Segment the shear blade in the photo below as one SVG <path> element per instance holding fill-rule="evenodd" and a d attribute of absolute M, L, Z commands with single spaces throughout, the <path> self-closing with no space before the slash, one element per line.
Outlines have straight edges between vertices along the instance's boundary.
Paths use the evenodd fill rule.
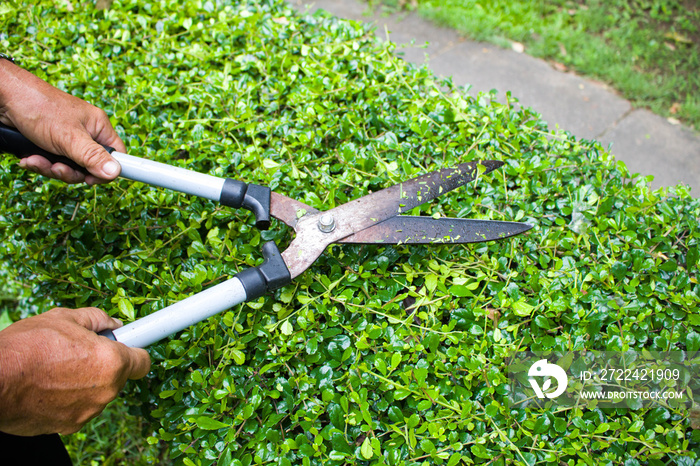
<path fill-rule="evenodd" d="M 502 166 L 504 162 L 488 160 L 486 161 L 477 161 L 461 164 L 453 168 L 448 168 L 435 171 L 381 190 L 332 209 L 326 212 L 334 216 L 340 225 L 344 224 L 348 233 L 356 233 L 373 226 L 430 201 L 475 179 L 481 174 L 486 174 Z M 350 234 L 336 237 L 332 242 L 337 242 Z M 479 165 L 485 167 L 480 174 Z"/>
<path fill-rule="evenodd" d="M 287 249 L 282 253 L 282 257 L 293 279 L 307 269 L 323 252 L 329 244 L 341 242 L 345 239 L 369 229 L 436 198 L 502 166 L 503 162 L 489 160 L 465 163 L 452 168 L 447 168 L 435 171 L 364 196 L 324 212 L 320 212 L 315 209 L 308 211 L 303 204 L 281 196 L 274 196 L 271 200 L 271 214 L 294 228 L 296 236 Z M 327 227 L 321 228 L 321 219 Z"/>
<path fill-rule="evenodd" d="M 335 216 L 339 223 L 345 224 L 347 232 L 358 232 L 430 201 L 475 179 L 479 174 L 478 165 L 486 167 L 482 174 L 488 173 L 502 166 L 504 162 L 488 160 L 486 161 L 477 161 L 461 164 L 454 168 L 441 169 L 384 189 L 339 206 L 326 212 Z M 299 220 L 304 216 L 318 214 L 318 210 L 301 202 L 273 192 L 271 200 L 271 215 L 295 229 Z M 339 237 L 329 242 L 338 242 Z"/>
<path fill-rule="evenodd" d="M 343 239 L 339 243 L 366 244 L 460 244 L 483 242 L 504 239 L 524 232 L 532 228 L 531 225 L 517 222 L 448 218 L 435 219 L 431 217 L 397 216 Z"/>

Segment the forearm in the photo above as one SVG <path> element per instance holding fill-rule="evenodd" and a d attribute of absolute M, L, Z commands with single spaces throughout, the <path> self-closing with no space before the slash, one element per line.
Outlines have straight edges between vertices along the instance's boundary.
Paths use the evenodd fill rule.
<path fill-rule="evenodd" d="M 20 69 L 10 61 L 5 59 L 0 59 L 0 122 L 7 124 L 11 123 L 4 117 L 8 110 L 8 100 L 12 93 L 11 89 L 17 85 L 17 71 Z"/>
<path fill-rule="evenodd" d="M 32 121 L 23 121 L 28 119 L 35 120 L 35 109 L 44 108 L 47 93 L 58 91 L 46 82 L 8 60 L 2 59 L 0 63 L 0 122 L 17 127 L 18 122 L 22 125 L 28 125 Z"/>
<path fill-rule="evenodd" d="M 70 114 L 75 108 L 79 108 L 85 114 L 99 114 L 100 110 L 85 102 L 58 89 L 24 69 L 7 60 L 2 59 L 0 63 L 0 122 L 17 128 L 38 145 L 51 152 L 65 152 L 65 148 L 60 146 L 65 143 L 58 138 L 56 133 L 68 132 L 81 125 L 88 118 L 78 117 L 70 118 Z"/>

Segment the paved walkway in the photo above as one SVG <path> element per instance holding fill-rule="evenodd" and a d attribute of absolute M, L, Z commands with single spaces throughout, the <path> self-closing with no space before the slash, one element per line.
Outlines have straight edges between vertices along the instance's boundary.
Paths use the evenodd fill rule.
<path fill-rule="evenodd" d="M 315 10 L 321 8 L 339 17 L 372 23 L 380 37 L 385 38 L 388 30 L 390 40 L 398 45 L 397 50 L 405 60 L 419 64 L 427 63 L 437 76 L 452 76 L 455 85 L 471 85 L 470 94 L 497 89 L 503 98 L 508 90 L 525 106 L 536 110 L 551 127 L 569 131 L 578 138 L 595 139 L 610 147 L 613 154 L 627 165 L 631 173 L 656 176 L 652 187 L 671 186 L 681 183 L 690 184 L 694 197 L 700 197 L 700 135 L 643 109 L 636 109 L 603 84 L 555 69 L 545 61 L 488 44 L 467 40 L 454 31 L 421 19 L 416 13 L 403 13 L 387 16 L 370 13 L 366 2 L 359 0 L 288 0 L 293 7 L 302 12 Z"/>

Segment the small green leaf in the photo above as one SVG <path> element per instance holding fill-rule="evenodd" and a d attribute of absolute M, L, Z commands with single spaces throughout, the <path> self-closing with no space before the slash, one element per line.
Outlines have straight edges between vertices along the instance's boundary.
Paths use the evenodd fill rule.
<path fill-rule="evenodd" d="M 650 410 L 645 419 L 645 425 L 652 428 L 666 420 L 670 419 L 670 413 L 666 408 L 662 407 L 657 407 Z"/>
<path fill-rule="evenodd" d="M 263 159 L 262 164 L 264 168 L 269 169 L 274 169 L 279 168 L 280 164 L 271 159 Z"/>
<path fill-rule="evenodd" d="M 386 364 L 383 358 L 376 358 L 374 362 L 375 367 L 383 374 L 381 375 L 386 375 L 388 371 L 387 368 Z"/>
<path fill-rule="evenodd" d="M 292 288 L 288 288 L 283 290 L 280 294 L 280 301 L 281 301 L 288 304 L 293 300 L 295 290 Z"/>
<path fill-rule="evenodd" d="M 417 410 L 420 411 L 424 411 L 431 408 L 433 404 L 430 400 L 424 400 L 420 402 L 419 402 L 417 406 Z"/>
<path fill-rule="evenodd" d="M 293 332 L 293 327 L 289 320 L 285 320 L 280 327 L 280 331 L 285 335 L 291 335 Z"/>
<path fill-rule="evenodd" d="M 392 370 L 398 367 L 402 360 L 402 356 L 401 353 L 395 352 L 397 353 L 393 353 L 391 360 L 391 366 Z"/>
<path fill-rule="evenodd" d="M 427 453 L 431 453 L 437 450 L 433 442 L 429 439 L 424 439 L 420 441 L 420 446 L 423 451 Z"/>
<path fill-rule="evenodd" d="M 496 328 L 493 332 L 493 338 L 494 342 L 498 343 L 499 342 L 502 340 L 502 333 L 500 329 L 498 328 Z"/>
<path fill-rule="evenodd" d="M 453 453 L 449 458 L 448 463 L 447 461 L 447 466 L 457 466 L 462 458 L 460 454 L 458 453 Z"/>
<path fill-rule="evenodd" d="M 610 429 L 610 427 L 609 423 L 601 423 L 596 429 L 594 433 L 596 434 L 600 434 L 606 432 Z"/>
<path fill-rule="evenodd" d="M 177 390 L 165 390 L 161 392 L 160 391 L 159 397 L 163 399 L 166 399 L 173 396 L 174 395 L 179 391 Z"/>
<path fill-rule="evenodd" d="M 201 416 L 195 419 L 196 424 L 199 428 L 207 430 L 217 430 L 223 428 L 227 428 L 231 426 L 229 425 L 208 417 Z"/>
<path fill-rule="evenodd" d="M 306 346 L 306 350 L 307 354 L 312 355 L 316 353 L 318 349 L 318 341 L 316 337 L 312 337 L 307 341 Z"/>
<path fill-rule="evenodd" d="M 528 317 L 533 312 L 534 306 L 527 304 L 524 300 L 520 300 L 513 303 L 512 305 L 514 312 L 517 316 L 524 317 Z"/>
<path fill-rule="evenodd" d="M 7 327 L 13 323 L 9 316 L 9 312 L 5 311 L 1 313 L 0 314 L 0 330 L 1 330 Z"/>
<path fill-rule="evenodd" d="M 641 429 L 644 425 L 643 421 L 639 420 L 637 420 L 628 427 L 627 431 L 631 433 L 641 432 L 640 431 Z"/>
<path fill-rule="evenodd" d="M 128 299 L 124 298 L 118 298 L 118 308 L 121 314 L 126 317 L 130 321 L 135 320 L 135 312 L 132 303 Z"/>
<path fill-rule="evenodd" d="M 230 353 L 232 358 L 236 364 L 241 365 L 245 364 L 245 354 L 241 351 L 237 349 L 232 349 Z"/>
<path fill-rule="evenodd" d="M 538 416 L 537 420 L 533 429 L 533 433 L 540 434 L 546 433 L 549 429 L 551 425 L 551 421 L 549 417 L 545 415 L 541 415 L 543 416 Z"/>
<path fill-rule="evenodd" d="M 612 273 L 614 277 L 618 280 L 620 280 L 625 277 L 628 271 L 628 265 L 622 262 L 615 262 L 611 268 Z"/>
<path fill-rule="evenodd" d="M 538 315 L 534 317 L 534 321 L 537 326 L 543 329 L 550 329 L 551 327 L 547 318 L 541 315 Z"/>
<path fill-rule="evenodd" d="M 659 270 L 662 270 L 666 272 L 672 272 L 676 271 L 678 267 L 676 261 L 674 260 L 667 260 L 658 266 Z"/>
<path fill-rule="evenodd" d="M 692 268 L 696 266 L 700 257 L 700 248 L 697 246 L 690 246 L 686 254 L 686 269 L 690 272 Z"/>
<path fill-rule="evenodd" d="M 489 459 L 491 456 L 487 450 L 483 445 L 479 444 L 475 444 L 470 447 L 470 450 L 474 456 L 484 459 Z"/>
<path fill-rule="evenodd" d="M 388 415 L 391 422 L 395 423 L 399 423 L 403 421 L 404 417 L 402 412 L 399 408 L 395 406 L 391 406 L 388 411 Z"/>
<path fill-rule="evenodd" d="M 437 287 L 438 279 L 437 275 L 433 273 L 431 273 L 426 276 L 425 281 L 425 285 L 429 292 L 433 292 L 436 288 Z"/>
<path fill-rule="evenodd" d="M 695 352 L 700 350 L 700 335 L 694 331 L 690 331 L 686 337 L 686 349 L 690 352 Z"/>
<path fill-rule="evenodd" d="M 469 287 L 464 285 L 451 285 L 448 291 L 451 295 L 457 297 L 462 297 L 471 296 L 472 294 Z"/>
<path fill-rule="evenodd" d="M 362 444 L 361 449 L 361 453 L 364 458 L 368 460 L 372 458 L 374 455 L 372 448 L 370 439 L 369 437 L 365 437 L 365 439 Z"/>
<path fill-rule="evenodd" d="M 311 303 L 315 301 L 315 299 L 309 296 L 305 295 L 297 295 L 297 299 L 301 304 L 305 305 Z"/>

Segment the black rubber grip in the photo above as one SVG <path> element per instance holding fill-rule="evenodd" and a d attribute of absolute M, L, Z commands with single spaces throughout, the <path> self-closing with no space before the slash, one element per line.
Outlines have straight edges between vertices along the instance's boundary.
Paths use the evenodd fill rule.
<path fill-rule="evenodd" d="M 227 178 L 224 183 L 221 193 L 220 202 L 221 204 L 229 207 L 238 208 L 242 207 L 248 185 L 244 182 Z"/>
<path fill-rule="evenodd" d="M 79 165 L 74 161 L 64 156 L 56 155 L 41 148 L 29 140 L 16 129 L 0 124 L 0 152 L 11 154 L 19 158 L 24 158 L 33 155 L 41 155 L 52 163 L 61 163 L 84 174 L 89 174 L 86 168 Z M 107 146 L 102 146 L 110 153 L 114 152 L 114 148 Z"/>
<path fill-rule="evenodd" d="M 115 336 L 112 330 L 107 329 L 99 332 L 98 331 L 98 335 L 105 337 L 113 341 L 117 341 Z"/>
<path fill-rule="evenodd" d="M 242 207 L 254 213 L 256 218 L 256 227 L 261 230 L 265 230 L 269 228 L 271 223 L 270 212 L 271 192 L 270 188 L 254 184 L 249 184 L 239 181 L 230 179 L 226 179 L 223 185 L 219 202 L 223 205 L 230 207 L 237 208 Z"/>
<path fill-rule="evenodd" d="M 269 291 L 277 289 L 291 282 L 291 275 L 274 241 L 270 241 L 263 245 L 262 250 L 264 261 L 260 266 L 247 269 L 235 275 L 241 282 L 246 292 L 247 301 L 259 298 Z"/>

